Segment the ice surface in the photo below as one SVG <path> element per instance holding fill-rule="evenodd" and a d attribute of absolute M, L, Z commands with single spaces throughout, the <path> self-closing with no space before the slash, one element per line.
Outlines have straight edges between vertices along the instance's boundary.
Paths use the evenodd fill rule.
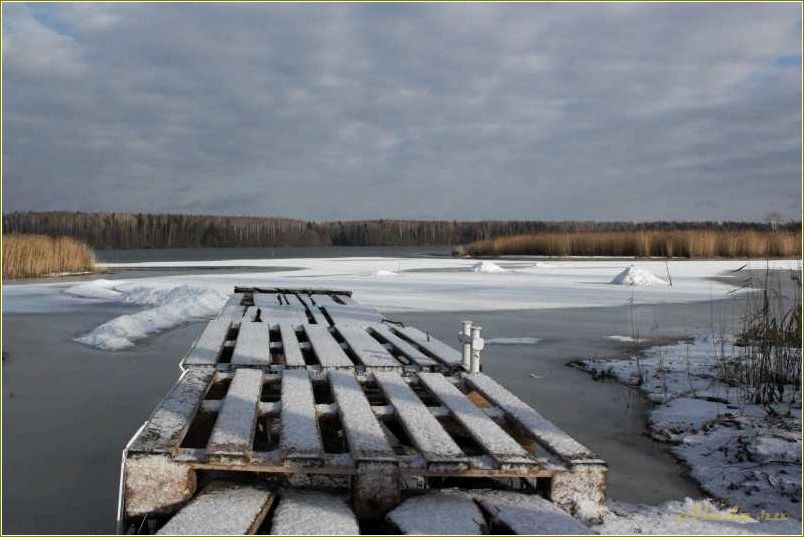
<path fill-rule="evenodd" d="M 632 286 L 668 285 L 668 282 L 657 277 L 652 273 L 645 269 L 632 265 L 615 276 L 611 281 L 612 284 Z"/>
<path fill-rule="evenodd" d="M 617 306 L 630 302 L 649 303 L 707 301 L 727 296 L 734 286 L 710 278 L 742 267 L 764 269 L 766 261 L 736 260 L 679 260 L 669 261 L 674 285 L 638 286 L 609 285 L 613 272 L 626 270 L 630 265 L 659 275 L 667 271 L 665 261 L 597 260 L 556 260 L 546 266 L 521 268 L 503 273 L 473 274 L 470 269 L 477 263 L 461 259 L 355 257 L 351 258 L 227 260 L 211 261 L 179 261 L 107 264 L 103 266 L 123 269 L 179 267 L 273 267 L 287 270 L 223 274 L 214 271 L 189 275 L 148 277 L 95 284 L 98 280 L 78 285 L 50 282 L 3 286 L 4 313 L 59 310 L 82 304 L 82 299 L 59 292 L 68 288 L 77 294 L 103 296 L 105 300 L 128 301 L 114 293 L 128 294 L 127 285 L 168 289 L 186 286 L 203 289 L 203 295 L 215 299 L 216 306 L 193 313 L 196 318 L 214 316 L 236 285 L 299 287 L 304 286 L 352 289 L 358 301 L 386 313 L 405 311 L 474 311 Z M 148 330 L 163 330 L 190 319 L 169 316 L 163 320 L 149 322 L 119 321 L 120 327 L 109 326 L 84 342 L 107 348 L 122 348 L 149 334 Z M 366 278 L 366 273 L 373 268 L 403 261 L 405 268 L 404 277 Z M 800 261 L 775 260 L 767 264 L 773 269 L 795 269 L 800 267 Z M 93 303 L 87 298 L 84 303 L 90 308 Z M 176 305 L 165 304 L 167 311 Z"/>
<path fill-rule="evenodd" d="M 530 337 L 512 337 L 510 338 L 493 338 L 485 339 L 485 343 L 488 345 L 533 345 L 538 343 L 542 338 Z"/>
<path fill-rule="evenodd" d="M 279 503 L 271 522 L 271 535 L 359 535 L 359 529 L 355 516 L 349 507 L 345 497 L 320 492 L 296 490 L 282 490 L 280 494 Z"/>

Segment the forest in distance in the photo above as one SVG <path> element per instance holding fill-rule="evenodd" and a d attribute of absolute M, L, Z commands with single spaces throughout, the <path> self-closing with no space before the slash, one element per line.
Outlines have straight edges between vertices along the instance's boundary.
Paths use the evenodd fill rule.
<path fill-rule="evenodd" d="M 515 220 L 503 221 L 400 220 L 309 221 L 277 217 L 101 212 L 13 212 L 3 215 L 3 234 L 36 234 L 54 237 L 65 236 L 81 240 L 96 249 L 304 246 L 405 246 L 469 244 L 501 237 L 548 233 L 667 231 L 686 230 L 731 231 L 768 231 L 772 228 L 784 231 L 799 231 L 801 222 L 778 223 L 696 221 L 620 222 Z"/>

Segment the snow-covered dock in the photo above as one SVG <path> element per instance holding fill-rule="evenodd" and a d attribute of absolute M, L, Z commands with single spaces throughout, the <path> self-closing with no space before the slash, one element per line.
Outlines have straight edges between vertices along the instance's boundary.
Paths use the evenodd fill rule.
<path fill-rule="evenodd" d="M 210 321 L 182 363 L 182 375 L 123 452 L 120 531 L 153 531 L 170 519 L 166 528 L 179 528 L 197 518 L 185 515 L 226 494 L 254 506 L 239 527 L 255 533 L 270 504 L 270 493 L 281 487 L 324 489 L 348 496 L 351 509 L 360 522 L 380 519 L 401 503 L 410 490 L 443 486 L 506 487 L 541 496 L 570 513 L 586 519 L 598 518 L 605 500 L 606 464 L 490 377 L 470 370 L 465 355 L 421 330 L 384 319 L 376 310 L 356 303 L 346 291 L 237 288 L 217 319 Z M 207 485 L 220 479 L 250 487 L 248 495 L 236 485 Z M 218 527 L 211 516 L 210 529 L 193 526 L 195 532 L 207 533 Z"/>

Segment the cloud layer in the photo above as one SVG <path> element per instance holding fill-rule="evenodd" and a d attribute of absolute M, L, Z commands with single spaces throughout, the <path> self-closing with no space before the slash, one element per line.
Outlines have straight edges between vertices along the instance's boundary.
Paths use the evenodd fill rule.
<path fill-rule="evenodd" d="M 411 218 L 636 219 L 759 219 L 773 209 L 792 219 L 801 214 L 801 18 L 798 4 L 556 5 L 415 4 L 411 5 L 154 4 L 128 5 L 77 4 L 7 5 L 3 5 L 3 210 L 109 210 L 269 214 L 314 219 L 393 217 Z"/>

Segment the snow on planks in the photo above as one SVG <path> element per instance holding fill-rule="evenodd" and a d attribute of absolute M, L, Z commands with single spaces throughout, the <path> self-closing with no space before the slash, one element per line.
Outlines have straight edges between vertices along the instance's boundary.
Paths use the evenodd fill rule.
<path fill-rule="evenodd" d="M 199 366 L 216 366 L 223 370 L 241 367 L 260 367 L 271 371 L 287 367 L 377 369 L 383 370 L 407 368 L 426 370 L 454 371 L 462 367 L 462 356 L 456 349 L 417 329 L 388 322 L 374 309 L 359 304 L 345 295 L 332 294 L 326 291 L 316 294 L 284 289 L 282 293 L 258 292 L 240 288 L 240 292 L 234 294 L 218 317 L 208 323 L 182 363 L 182 367 Z"/>
<path fill-rule="evenodd" d="M 174 516 L 158 531 L 157 535 L 247 535 L 255 533 L 264 519 L 274 499 L 274 495 L 266 489 L 251 485 L 215 481 L 206 486 L 203 491 L 194 498 Z"/>
<path fill-rule="evenodd" d="M 207 448 L 207 452 L 214 455 L 224 455 L 245 456 L 251 451 L 257 418 L 258 406 L 262 389 L 262 380 L 263 372 L 259 369 L 251 369 L 241 368 L 236 371 L 226 394 L 222 408 L 215 422 Z"/>
<path fill-rule="evenodd" d="M 371 518 L 396 506 L 405 484 L 431 477 L 512 478 L 540 478 L 540 487 L 556 505 L 586 518 L 596 518 L 605 501 L 606 464 L 488 376 L 463 372 L 461 352 L 421 330 L 385 320 L 379 313 L 352 300 L 348 294 L 319 290 L 238 288 L 219 316 L 207 324 L 183 362 L 182 376 L 124 451 L 122 512 L 126 518 L 173 511 L 186 501 L 203 503 L 206 490 L 196 496 L 197 472 L 296 476 L 311 483 L 345 479 L 351 486 L 352 504 L 358 516 Z"/>
<path fill-rule="evenodd" d="M 324 453 L 317 418 L 312 385 L 308 372 L 304 370 L 287 370 L 282 376 L 281 423 L 281 448 L 288 459 L 320 459 Z"/>

